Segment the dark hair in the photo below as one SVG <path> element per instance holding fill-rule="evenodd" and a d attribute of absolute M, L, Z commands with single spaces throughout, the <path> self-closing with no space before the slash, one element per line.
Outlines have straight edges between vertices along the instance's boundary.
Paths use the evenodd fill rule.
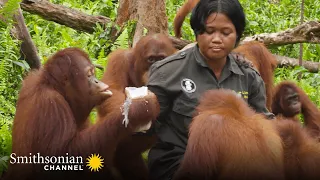
<path fill-rule="evenodd" d="M 246 24 L 245 19 L 245 15 L 242 7 L 239 1 L 237 0 L 200 0 L 200 1 L 193 10 L 192 13 L 190 20 L 190 24 L 196 36 L 205 32 L 206 26 L 205 28 L 207 18 L 213 13 L 222 13 L 228 17 L 232 22 L 235 27 L 237 35 L 236 44 L 238 44 L 243 34 L 245 27 Z"/>

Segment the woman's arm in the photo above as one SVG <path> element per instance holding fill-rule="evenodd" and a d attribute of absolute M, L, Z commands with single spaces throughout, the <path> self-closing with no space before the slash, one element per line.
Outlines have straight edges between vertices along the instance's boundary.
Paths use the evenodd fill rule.
<path fill-rule="evenodd" d="M 249 96 L 248 103 L 251 107 L 259 113 L 264 113 L 267 119 L 272 119 L 276 116 L 273 113 L 269 112 L 267 108 L 266 107 L 266 96 L 265 85 L 261 77 L 257 74 L 255 74 L 255 76 L 253 79 L 253 81 L 250 88 L 250 92 Z"/>

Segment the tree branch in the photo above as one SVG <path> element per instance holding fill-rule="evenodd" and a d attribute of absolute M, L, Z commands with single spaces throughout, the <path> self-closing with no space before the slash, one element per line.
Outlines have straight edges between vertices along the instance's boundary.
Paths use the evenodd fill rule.
<path fill-rule="evenodd" d="M 84 13 L 74 9 L 69 8 L 64 6 L 51 3 L 49 1 L 43 0 L 25 0 L 20 4 L 22 9 L 33 14 L 36 14 L 47 20 L 56 22 L 57 23 L 72 28 L 76 30 L 82 31 L 90 33 L 93 33 L 96 23 L 100 23 L 103 27 L 108 23 L 112 22 L 109 18 L 102 16 L 96 16 L 88 15 Z"/>
<path fill-rule="evenodd" d="M 31 69 L 39 69 L 41 66 L 41 61 L 38 55 L 37 49 L 34 43 L 33 42 L 30 34 L 25 23 L 23 15 L 21 10 L 20 8 L 17 10 L 17 14 L 14 15 L 14 19 L 16 22 L 15 27 L 17 31 L 18 39 L 20 39 L 22 41 L 20 50 L 21 54 L 29 65 Z"/>
<path fill-rule="evenodd" d="M 278 64 L 278 66 L 282 67 L 283 66 L 299 66 L 299 60 L 297 59 L 292 58 L 283 56 L 275 55 L 274 55 L 277 60 Z M 320 64 L 319 62 L 315 62 L 303 60 L 302 66 L 308 70 L 308 71 L 313 72 L 318 72 L 320 68 Z"/>
<path fill-rule="evenodd" d="M 96 16 L 88 15 L 77 10 L 72 9 L 61 5 L 51 3 L 47 1 L 43 0 L 24 0 L 21 4 L 21 8 L 26 11 L 40 16 L 47 20 L 55 22 L 72 28 L 76 30 L 92 33 L 94 29 L 96 23 L 104 24 L 112 22 L 109 18 L 102 16 Z M 280 45 L 300 43 L 320 43 L 320 21 L 309 21 L 291 29 L 276 33 L 265 33 L 245 38 L 241 43 L 243 43 L 256 40 L 262 42 L 266 45 Z M 182 41 L 172 37 L 172 39 L 178 49 L 180 49 L 185 46 L 187 41 Z"/>
<path fill-rule="evenodd" d="M 21 4 L 22 9 L 31 13 L 37 14 L 47 20 L 56 22 L 67 26 L 72 28 L 76 30 L 83 31 L 90 33 L 94 31 L 95 24 L 98 23 L 105 24 L 111 22 L 109 18 L 102 16 L 94 16 L 88 15 L 79 11 L 75 10 L 59 5 L 50 3 L 50 2 L 42 0 L 24 0 Z M 320 23 L 316 21 L 310 21 L 293 28 L 282 32 L 276 33 L 265 33 L 257 35 L 251 37 L 247 37 L 240 43 L 243 43 L 256 40 L 262 42 L 267 45 L 281 45 L 299 43 L 320 43 Z M 288 64 L 293 66 L 297 65 L 298 60 L 291 58 L 284 57 L 275 55 L 277 59 L 279 65 Z M 174 45 L 177 49 L 181 49 L 192 42 L 185 40 L 179 39 L 174 37 L 170 37 Z M 319 69 L 319 63 L 304 61 L 303 66 L 307 69 L 312 72 L 317 72 Z"/>
<path fill-rule="evenodd" d="M 245 43 L 251 41 L 258 41 L 262 42 L 266 45 L 282 45 L 300 43 L 320 43 L 320 22 L 318 21 L 310 21 L 302 24 L 294 28 L 285 30 L 285 31 L 274 33 L 266 33 L 255 35 L 250 37 L 246 37 L 241 43 Z"/>

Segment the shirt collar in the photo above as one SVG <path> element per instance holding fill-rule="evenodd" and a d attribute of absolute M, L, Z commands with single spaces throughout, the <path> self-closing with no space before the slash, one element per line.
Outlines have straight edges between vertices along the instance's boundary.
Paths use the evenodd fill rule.
<path fill-rule="evenodd" d="M 208 67 L 208 66 L 203 56 L 200 52 L 198 45 L 197 43 L 193 48 L 194 48 L 193 52 L 196 60 L 198 64 L 204 67 Z"/>
<path fill-rule="evenodd" d="M 236 61 L 234 57 L 230 54 L 228 56 L 226 65 L 225 65 L 228 70 L 236 74 L 240 75 L 244 75 L 239 66 L 235 61 Z M 192 48 L 194 48 L 193 52 L 197 63 L 202 66 L 205 67 L 209 68 L 203 56 L 200 52 L 198 45 L 196 45 Z"/>

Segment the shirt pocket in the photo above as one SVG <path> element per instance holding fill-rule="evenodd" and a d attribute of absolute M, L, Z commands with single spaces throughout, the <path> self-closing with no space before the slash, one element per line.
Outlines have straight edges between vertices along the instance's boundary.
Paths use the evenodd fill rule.
<path fill-rule="evenodd" d="M 172 120 L 174 121 L 178 121 L 179 123 L 183 123 L 185 130 L 189 130 L 188 129 L 193 117 L 196 115 L 196 108 L 198 104 L 195 100 L 192 100 L 179 97 L 175 102 L 172 110 L 176 113 L 175 119 Z"/>
<path fill-rule="evenodd" d="M 185 99 L 187 98 L 183 98 L 179 97 L 175 102 L 173 107 L 173 111 L 179 114 L 189 117 L 194 117 L 195 109 L 197 106 L 197 102 L 195 100 Z"/>

